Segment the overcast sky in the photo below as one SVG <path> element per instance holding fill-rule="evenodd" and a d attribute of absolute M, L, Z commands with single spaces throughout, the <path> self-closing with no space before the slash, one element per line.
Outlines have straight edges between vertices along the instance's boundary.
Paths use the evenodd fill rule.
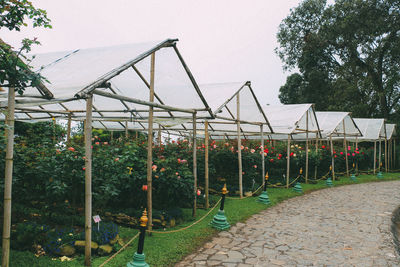
<path fill-rule="evenodd" d="M 203 83 L 242 81 L 250 80 L 256 93 L 262 104 L 278 104 L 279 87 L 284 84 L 288 73 L 283 72 L 281 60 L 274 54 L 274 49 L 277 45 L 276 35 L 280 22 L 289 14 L 290 8 L 296 7 L 301 0 L 282 0 L 278 1 L 266 0 L 167 0 L 141 0 L 32 0 L 34 6 L 47 10 L 53 29 L 37 29 L 25 28 L 19 33 L 2 30 L 0 34 L 3 40 L 17 47 L 22 37 L 37 37 L 43 46 L 33 48 L 34 53 L 57 51 L 131 43 L 178 38 L 178 47 L 198 82 Z"/>

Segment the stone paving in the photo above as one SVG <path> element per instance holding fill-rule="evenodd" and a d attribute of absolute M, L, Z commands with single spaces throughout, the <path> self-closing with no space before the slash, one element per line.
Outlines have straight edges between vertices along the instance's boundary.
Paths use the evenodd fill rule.
<path fill-rule="evenodd" d="M 290 199 L 251 217 L 245 224 L 239 222 L 228 231 L 219 234 L 195 253 L 187 257 L 175 266 L 230 266 L 234 267 L 257 266 L 372 266 L 376 267 L 387 266 L 400 266 L 400 262 L 394 247 L 392 234 L 390 230 L 392 213 L 400 203 L 400 181 L 351 185 L 321 190 L 299 197 Z"/>

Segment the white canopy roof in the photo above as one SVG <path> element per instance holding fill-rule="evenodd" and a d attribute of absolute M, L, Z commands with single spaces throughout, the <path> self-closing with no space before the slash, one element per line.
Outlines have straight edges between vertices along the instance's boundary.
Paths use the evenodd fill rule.
<path fill-rule="evenodd" d="M 272 139 L 278 140 L 283 139 L 287 139 L 287 135 L 291 135 L 293 139 L 297 139 L 302 138 L 302 134 L 306 132 L 318 134 L 319 130 L 319 125 L 315 113 L 314 108 L 312 104 L 287 104 L 289 105 L 269 106 L 264 106 L 264 111 L 270 122 L 270 124 L 274 132 L 271 136 Z"/>
<path fill-rule="evenodd" d="M 384 138 L 386 134 L 384 119 L 380 119 L 360 118 L 354 118 L 354 121 L 361 132 L 363 137 L 357 138 L 359 142 L 366 141 L 376 141 L 380 139 L 380 138 Z M 355 138 L 350 138 L 348 139 L 355 142 Z"/>
<path fill-rule="evenodd" d="M 386 124 L 386 129 L 387 139 L 391 139 L 392 137 L 396 135 L 396 124 Z"/>
<path fill-rule="evenodd" d="M 237 126 L 236 122 L 239 118 L 242 137 L 247 138 L 252 135 L 260 135 L 260 125 L 264 125 L 263 132 L 267 134 L 273 132 L 261 106 L 251 87 L 251 82 L 242 82 L 240 83 L 228 83 L 208 84 L 200 85 L 201 90 L 212 110 L 213 115 L 216 119 L 208 120 L 209 126 L 209 135 L 214 139 L 220 139 L 224 138 L 233 139 L 237 139 Z M 186 130 L 192 131 L 193 126 L 191 120 L 180 125 L 174 125 L 168 129 L 182 132 Z M 204 136 L 205 119 L 200 119 L 196 125 L 198 136 Z M 238 105 L 237 98 L 239 95 L 239 117 L 237 111 Z"/>
<path fill-rule="evenodd" d="M 336 112 L 328 111 L 326 112 L 316 112 L 316 116 L 318 121 L 319 126 L 321 130 L 322 138 L 324 139 L 330 136 L 335 137 L 342 137 L 346 134 L 346 137 L 351 136 L 361 136 L 362 134 L 358 128 L 354 121 L 351 117 L 349 112 Z"/>
<path fill-rule="evenodd" d="M 150 68 L 151 54 L 155 52 L 155 97 L 154 102 L 159 105 L 155 107 L 155 116 L 161 119 L 176 118 L 180 121 L 188 117 L 186 114 L 197 110 L 199 117 L 211 117 L 211 111 L 189 69 L 180 54 L 176 46 L 177 40 L 169 39 L 162 42 L 156 42 L 87 49 L 81 49 L 73 51 L 42 54 L 37 55 L 32 62 L 34 69 L 51 82 L 44 85 L 54 94 L 54 99 L 44 99 L 35 88 L 27 88 L 23 96 L 18 96 L 16 100 L 16 118 L 22 120 L 37 120 L 53 118 L 65 118 L 70 114 L 73 120 L 83 120 L 86 108 L 84 99 L 90 94 L 94 93 L 93 119 L 98 121 L 96 127 L 112 129 L 116 126 L 144 129 L 146 127 L 142 123 L 146 121 L 148 107 L 139 101 L 149 101 Z M 1 91 L 0 98 L 0 107 L 5 107 L 7 103 L 7 93 Z M 167 106 L 176 108 L 168 111 L 162 108 Z M 121 101 L 120 96 L 126 97 Z"/>

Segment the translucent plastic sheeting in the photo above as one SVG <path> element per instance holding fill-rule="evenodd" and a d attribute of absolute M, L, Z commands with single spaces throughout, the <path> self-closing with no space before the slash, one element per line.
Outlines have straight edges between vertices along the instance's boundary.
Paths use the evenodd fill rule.
<path fill-rule="evenodd" d="M 271 133 L 272 131 L 267 118 L 253 90 L 252 90 L 250 82 L 240 83 L 226 83 L 201 85 L 200 87 L 208 102 L 212 108 L 212 111 L 216 119 L 209 121 L 209 133 L 211 137 L 216 137 L 237 139 L 237 127 L 236 120 L 240 120 L 240 132 L 244 139 L 248 135 L 260 135 L 260 125 L 263 125 L 263 131 L 266 133 Z M 238 105 L 239 107 L 239 115 L 238 112 Z"/>
<path fill-rule="evenodd" d="M 321 132 L 323 140 L 324 139 L 330 136 L 335 137 L 344 137 L 345 134 L 346 137 L 353 136 L 362 136 L 362 134 L 348 112 L 316 112 L 318 122 Z"/>
<path fill-rule="evenodd" d="M 396 125 L 394 124 L 386 124 L 386 130 L 387 138 L 388 140 L 392 138 L 392 137 L 396 135 Z"/>
<path fill-rule="evenodd" d="M 25 95 L 38 97 L 17 97 L 16 112 L 32 115 L 37 112 L 42 108 L 48 110 L 45 114 L 48 118 L 54 118 L 67 117 L 70 113 L 73 119 L 81 120 L 85 115 L 86 101 L 77 99 L 76 95 L 85 92 L 91 88 L 114 95 L 118 95 L 149 102 L 150 94 L 149 86 L 150 82 L 151 54 L 155 51 L 155 103 L 188 110 L 199 109 L 198 116 L 212 116 L 209 112 L 205 111 L 208 105 L 197 88 L 194 80 L 175 46 L 176 40 L 168 40 L 161 42 L 156 42 L 87 49 L 81 49 L 73 51 L 42 54 L 38 54 L 32 62 L 34 69 L 42 74 L 51 83 L 44 83 L 54 95 L 56 99 L 50 100 L 39 99 L 39 94 L 35 88 L 27 88 Z M 148 117 L 148 106 L 119 100 L 105 96 L 95 94 L 93 98 L 93 119 L 114 120 L 125 120 L 144 119 Z M 160 111 L 154 113 L 154 117 L 168 118 L 187 117 L 190 113 Z M 2 92 L 0 96 L 3 108 L 8 93 Z M 98 88 L 105 85 L 105 88 Z"/>
<path fill-rule="evenodd" d="M 241 124 L 240 126 L 242 138 L 246 138 L 250 135 L 260 135 L 260 124 L 264 125 L 263 130 L 266 134 L 272 132 L 267 123 L 268 121 L 261 108 L 249 82 L 240 83 L 224 83 L 200 85 L 200 88 L 216 119 L 208 120 L 209 126 L 208 130 L 210 138 L 219 137 L 224 138 L 237 139 L 237 133 L 237 95 L 239 95 L 240 117 Z M 188 117 L 184 119 L 155 119 L 153 128 L 158 128 L 160 123 L 162 131 L 169 131 L 192 132 L 193 128 L 193 124 L 192 119 Z M 205 119 L 200 117 L 197 120 L 196 126 L 199 137 L 204 136 Z M 199 134 L 202 130 L 203 135 Z"/>
<path fill-rule="evenodd" d="M 310 136 L 315 135 L 319 130 L 318 122 L 312 104 L 287 104 L 289 105 L 269 106 L 263 106 L 266 115 L 274 132 L 274 134 L 269 135 L 271 139 L 278 140 L 287 140 L 289 133 L 292 139 L 301 139 L 306 135 L 302 135 L 308 130 Z"/>
<path fill-rule="evenodd" d="M 380 119 L 360 118 L 354 118 L 354 121 L 361 132 L 362 133 L 362 137 L 357 138 L 358 143 L 359 142 L 366 141 L 376 141 L 380 139 L 381 138 L 385 138 L 385 126 L 384 119 Z M 351 141 L 356 141 L 356 138 L 349 137 L 348 140 Z"/>

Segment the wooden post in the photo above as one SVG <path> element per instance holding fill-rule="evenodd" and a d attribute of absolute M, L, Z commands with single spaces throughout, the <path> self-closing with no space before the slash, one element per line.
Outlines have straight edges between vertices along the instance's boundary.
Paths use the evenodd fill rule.
<path fill-rule="evenodd" d="M 305 147 L 306 151 L 306 164 L 305 169 L 306 167 L 305 172 L 305 182 L 308 183 L 308 169 L 309 165 L 308 167 L 309 159 L 309 154 L 308 150 L 309 150 L 308 129 L 308 120 L 309 122 L 308 115 L 308 111 L 307 109 L 306 118 L 306 149 Z"/>
<path fill-rule="evenodd" d="M 290 168 L 290 139 L 291 135 L 289 134 L 288 133 L 287 149 L 287 162 L 286 179 L 286 188 L 289 188 L 289 184 Z"/>
<path fill-rule="evenodd" d="M 318 153 L 318 131 L 316 134 L 316 142 L 315 153 Z M 315 168 L 314 175 L 314 179 L 317 179 L 317 174 L 318 166 L 316 163 Z"/>
<path fill-rule="evenodd" d="M 110 141 L 113 141 L 114 137 L 113 139 L 113 131 L 110 131 Z"/>
<path fill-rule="evenodd" d="M 239 92 L 236 97 L 237 103 L 237 133 L 238 153 L 238 164 L 239 184 L 239 188 L 240 198 L 244 197 L 243 196 L 243 192 L 242 175 L 242 166 L 241 147 L 241 138 L 240 119 L 240 103 Z"/>
<path fill-rule="evenodd" d="M 381 158 L 382 150 L 381 152 L 382 148 L 380 147 L 382 147 L 381 143 L 381 139 L 379 136 L 379 156 L 378 154 L 379 158 L 378 163 L 379 163 L 378 168 L 379 171 L 381 171 Z"/>
<path fill-rule="evenodd" d="M 396 140 L 394 137 L 393 142 L 393 151 L 394 149 L 393 158 L 393 162 L 394 162 L 393 166 L 396 171 Z"/>
<path fill-rule="evenodd" d="M 197 196 L 197 143 L 196 139 L 197 135 L 196 130 L 196 112 L 194 112 L 193 115 L 193 142 L 192 140 L 193 148 L 193 166 L 194 186 L 194 202 L 192 216 L 194 217 L 196 216 Z"/>
<path fill-rule="evenodd" d="M 374 141 L 374 157 L 373 170 L 374 175 L 376 172 L 376 141 Z"/>
<path fill-rule="evenodd" d="M 393 140 L 391 137 L 390 142 L 390 167 L 393 171 L 394 170 L 393 165 Z"/>
<path fill-rule="evenodd" d="M 388 162 L 388 169 L 390 172 L 390 168 L 392 163 L 392 141 L 390 138 L 388 141 L 388 159 L 389 157 Z"/>
<path fill-rule="evenodd" d="M 6 118 L 6 124 L 5 131 L 7 143 L 6 146 L 5 167 L 4 190 L 4 207 L 3 224 L 2 247 L 2 262 L 1 266 L 7 267 L 9 266 L 10 246 L 11 222 L 11 213 L 12 191 L 13 158 L 14 148 L 14 143 L 15 105 L 15 91 L 14 87 L 9 87 L 8 94 L 8 104 Z"/>
<path fill-rule="evenodd" d="M 147 140 L 148 138 L 147 156 L 147 198 L 148 222 L 148 230 L 152 231 L 152 156 L 153 134 L 153 106 L 149 106 L 148 129 L 148 133 Z M 149 98 L 150 102 L 154 102 L 154 87 L 155 65 L 155 53 L 152 53 L 151 57 L 150 78 L 150 96 Z"/>
<path fill-rule="evenodd" d="M 264 189 L 265 179 L 265 163 L 264 146 L 264 139 L 263 126 L 261 123 L 260 128 L 261 144 L 261 155 L 262 177 L 262 183 Z"/>
<path fill-rule="evenodd" d="M 53 134 L 52 138 L 54 145 L 56 141 L 56 120 L 53 116 L 52 120 L 53 122 Z"/>
<path fill-rule="evenodd" d="M 330 135 L 330 141 L 329 139 L 330 143 L 331 153 L 331 157 L 332 173 L 332 178 L 334 182 L 335 180 L 335 172 L 334 157 L 334 149 L 332 139 L 332 135 Z"/>
<path fill-rule="evenodd" d="M 385 135 L 385 144 L 384 142 L 385 146 L 385 172 L 388 172 L 388 157 L 387 153 L 388 155 L 387 151 L 388 153 L 387 142 L 387 138 Z"/>
<path fill-rule="evenodd" d="M 125 121 L 125 139 L 128 139 L 129 138 L 128 125 L 128 121 Z"/>
<path fill-rule="evenodd" d="M 205 124 L 205 206 L 207 210 L 209 207 L 209 139 L 208 126 L 208 122 L 206 119 Z"/>
<path fill-rule="evenodd" d="M 394 156 L 393 141 L 393 137 L 390 141 L 391 145 L 391 154 L 390 152 L 391 156 L 391 162 L 390 160 L 391 165 L 390 165 L 392 170 L 394 170 Z"/>
<path fill-rule="evenodd" d="M 355 145 L 356 149 L 354 150 L 358 151 L 358 136 L 356 136 L 356 140 Z M 356 163 L 356 171 L 358 174 L 358 160 Z"/>
<path fill-rule="evenodd" d="M 346 171 L 347 177 L 349 177 L 349 173 L 348 160 L 348 154 L 346 138 L 345 123 L 344 119 L 343 122 L 343 130 L 344 136 L 343 141 L 345 153 L 346 167 Z"/>
<path fill-rule="evenodd" d="M 71 143 L 70 142 L 71 136 L 71 132 L 72 116 L 70 112 L 68 115 L 67 133 L 67 144 Z"/>
<path fill-rule="evenodd" d="M 138 137 L 138 131 L 135 131 L 135 138 L 137 141 Z"/>
<path fill-rule="evenodd" d="M 91 245 L 92 223 L 91 224 L 92 216 L 92 114 L 93 96 L 89 96 L 86 100 L 86 119 L 84 123 L 84 129 L 85 151 L 85 266 L 91 266 Z"/>
<path fill-rule="evenodd" d="M 161 126 L 161 124 L 159 124 L 158 133 L 158 144 L 161 148 L 162 141 Z"/>

